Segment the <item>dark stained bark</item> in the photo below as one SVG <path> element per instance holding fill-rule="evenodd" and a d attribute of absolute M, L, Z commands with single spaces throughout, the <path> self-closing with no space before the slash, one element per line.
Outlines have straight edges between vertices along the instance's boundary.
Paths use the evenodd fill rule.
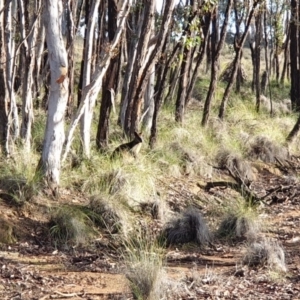
<path fill-rule="evenodd" d="M 109 121 L 112 104 L 111 100 L 112 94 L 111 90 L 113 89 L 114 91 L 117 89 L 118 79 L 119 59 L 119 55 L 112 59 L 106 73 L 102 86 L 102 99 L 100 109 L 100 114 L 96 139 L 96 144 L 99 149 L 105 149 L 108 145 L 109 125 Z M 108 0 L 108 35 L 109 41 L 113 40 L 117 27 L 116 21 L 117 13 L 117 6 L 115 0 Z"/>
<path fill-rule="evenodd" d="M 292 17 L 291 15 L 290 34 L 290 56 L 291 68 L 290 72 L 291 76 L 291 93 L 290 91 L 291 96 L 292 106 L 294 110 L 299 111 L 300 109 L 300 76 L 299 72 L 300 68 L 299 63 L 299 41 L 300 43 L 299 34 L 299 30 L 298 26 L 299 22 L 299 1 L 295 0 L 291 0 L 291 9 Z"/>
<path fill-rule="evenodd" d="M 228 0 L 227 6 L 226 7 L 224 23 L 223 23 L 219 42 L 218 42 L 215 54 L 213 58 L 211 74 L 211 79 L 209 88 L 205 102 L 204 106 L 203 115 L 202 121 L 201 124 L 203 127 L 207 125 L 210 113 L 210 111 L 212 99 L 214 95 L 217 83 L 217 78 L 219 66 L 219 58 L 222 50 L 226 35 L 228 23 L 232 5 L 232 0 Z M 217 12 L 215 9 L 215 13 L 213 17 L 213 24 L 217 25 L 216 24 L 216 20 L 217 16 L 216 14 Z M 217 29 L 215 25 L 213 29 L 215 33 L 216 34 Z"/>
<path fill-rule="evenodd" d="M 224 93 L 219 111 L 219 118 L 223 120 L 224 118 L 226 107 L 230 93 L 236 77 L 238 69 L 240 65 L 239 63 L 242 54 L 242 50 L 249 30 L 252 19 L 253 16 L 258 3 L 258 1 L 255 1 L 251 10 L 248 17 L 245 29 L 242 36 L 240 41 L 234 41 L 238 44 L 235 44 L 235 56 L 233 64 L 232 72 Z"/>
<path fill-rule="evenodd" d="M 129 137 L 135 131 L 137 130 L 136 125 L 137 120 L 140 107 L 142 99 L 140 98 L 137 99 L 135 96 L 137 92 L 136 90 L 139 83 L 141 79 L 140 74 L 142 66 L 145 53 L 149 39 L 149 34 L 151 30 L 151 26 L 154 10 L 154 1 L 147 1 L 144 6 L 144 18 L 140 34 L 138 41 L 136 56 L 135 61 L 138 62 L 134 64 L 131 76 L 131 80 L 129 84 L 128 95 L 128 100 L 125 117 L 124 131 Z"/>
<path fill-rule="evenodd" d="M 270 83 L 269 78 L 269 55 L 269 49 L 268 30 L 268 25 L 267 23 L 268 13 L 266 5 L 264 2 L 263 24 L 264 32 L 264 44 L 265 62 L 265 72 L 266 76 L 265 80 L 265 84 L 266 85 L 262 84 L 262 93 L 266 94 L 267 87 L 269 84 Z"/>
<path fill-rule="evenodd" d="M 75 45 L 74 40 L 76 35 L 77 13 L 77 9 L 78 1 L 73 0 L 69 0 L 66 5 L 67 5 L 67 13 L 68 11 L 67 20 L 67 25 L 68 29 L 67 38 L 67 43 L 66 48 L 67 46 L 68 60 L 68 67 L 69 65 L 68 71 L 69 85 L 68 87 L 69 91 L 66 116 L 71 118 L 74 107 L 74 82 L 75 76 L 74 78 L 75 64 L 74 60 L 75 50 Z"/>
<path fill-rule="evenodd" d="M 151 72 L 152 68 L 156 63 L 158 59 L 165 41 L 169 32 L 174 5 L 174 0 L 171 0 L 165 4 L 161 25 L 159 32 L 157 36 L 157 42 L 154 48 L 149 55 L 149 58 L 143 64 L 142 68 L 137 68 L 139 69 L 138 73 L 139 77 L 137 78 L 132 77 L 134 80 L 134 85 L 130 87 L 129 91 L 135 87 L 135 93 L 129 92 L 129 95 L 134 95 L 133 100 L 129 102 L 126 113 L 125 126 L 125 132 L 129 135 L 133 134 L 136 130 L 138 126 L 138 121 L 142 100 Z M 151 12 L 153 8 L 152 4 L 147 8 L 145 16 L 146 23 L 142 27 L 141 33 L 143 33 L 145 29 L 150 28 L 151 22 L 151 16 L 147 17 L 148 10 Z M 137 58 L 140 57 L 139 50 L 139 46 L 143 46 L 143 42 L 141 45 L 139 43 L 137 50 Z"/>
<path fill-rule="evenodd" d="M 183 48 L 183 56 L 180 71 L 178 87 L 176 103 L 175 114 L 175 121 L 181 123 L 183 122 L 183 118 L 186 99 L 187 89 L 189 82 L 188 83 L 189 74 L 189 70 L 192 63 L 192 47 L 186 43 Z M 192 20 L 197 16 L 194 6 L 193 10 L 194 10 L 188 20 L 188 26 L 189 24 L 186 34 L 187 40 L 191 39 L 192 37 L 192 31 L 191 27 L 193 26 Z"/>
<path fill-rule="evenodd" d="M 198 71 L 201 64 L 204 58 L 209 38 L 209 28 L 211 20 L 211 14 L 209 11 L 203 18 L 202 28 L 203 36 L 203 40 L 202 40 L 198 50 L 198 55 L 196 59 L 196 63 L 191 77 L 187 91 L 186 99 L 186 103 L 190 98 L 195 85 L 198 74 Z"/>
<path fill-rule="evenodd" d="M 260 64 L 261 44 L 261 33 L 262 27 L 261 20 L 262 22 L 261 16 L 261 12 L 260 12 L 256 15 L 255 22 L 256 29 L 255 44 L 255 50 L 256 54 L 255 56 L 256 58 L 255 62 L 256 68 L 255 67 L 256 75 L 255 80 L 256 100 L 256 111 L 259 112 L 260 108 Z"/>
<path fill-rule="evenodd" d="M 287 74 L 287 68 L 289 63 L 290 57 L 289 58 L 290 40 L 290 28 L 289 21 L 287 27 L 287 32 L 286 39 L 284 45 L 284 58 L 282 70 L 280 81 L 280 84 L 283 85 L 284 83 L 285 78 Z"/>
<path fill-rule="evenodd" d="M 175 48 L 170 56 L 166 62 L 163 57 L 161 57 L 159 62 L 157 65 L 157 78 L 156 83 L 154 89 L 154 108 L 151 128 L 150 133 L 149 145 L 151 149 L 153 149 L 155 145 L 157 138 L 157 122 L 159 111 L 160 110 L 163 99 L 164 83 L 165 83 L 169 67 L 175 56 L 176 50 Z M 163 46 L 162 52 L 165 53 L 167 46 L 167 40 L 166 40 Z"/>
<path fill-rule="evenodd" d="M 291 12 L 290 35 L 290 59 L 291 65 L 290 69 L 291 79 L 291 90 L 290 92 L 293 109 L 299 112 L 300 110 L 300 66 L 299 59 L 300 61 L 299 55 L 300 51 L 300 37 L 299 39 L 300 31 L 299 27 L 300 15 L 300 5 L 299 1 L 295 0 L 291 0 Z M 291 142 L 294 140 L 300 129 L 300 113 L 298 119 L 292 130 L 289 134 L 287 138 L 287 142 Z"/>
<path fill-rule="evenodd" d="M 78 87 L 77 98 L 77 107 L 79 107 L 82 95 L 83 84 L 84 78 L 84 67 L 85 63 L 83 58 L 80 65 L 80 71 Z M 84 53 L 86 48 L 87 38 L 86 40 L 87 34 L 87 27 L 89 17 L 90 9 L 90 0 L 84 0 L 86 1 L 82 1 L 82 6 L 85 2 L 85 26 L 86 24 L 84 35 L 84 39 L 82 53 L 82 57 L 84 57 Z"/>
<path fill-rule="evenodd" d="M 251 87 L 253 93 L 255 89 L 256 75 L 257 75 L 256 68 L 256 55 L 255 46 L 255 42 L 252 38 L 250 42 L 249 41 L 249 46 L 251 54 L 252 68 L 252 78 Z"/>
<path fill-rule="evenodd" d="M 171 23 L 173 13 L 174 5 L 174 0 L 170 0 L 165 4 L 162 19 L 162 24 L 160 28 L 159 32 L 157 36 L 157 42 L 143 70 L 141 75 L 141 79 L 137 88 L 134 100 L 134 104 L 132 112 L 131 124 L 131 128 L 130 132 L 133 133 L 136 129 L 138 124 L 137 123 L 138 119 L 136 118 L 139 116 L 140 104 L 142 98 L 149 78 L 150 77 L 152 68 L 156 63 L 161 53 L 165 41 L 170 33 Z"/>

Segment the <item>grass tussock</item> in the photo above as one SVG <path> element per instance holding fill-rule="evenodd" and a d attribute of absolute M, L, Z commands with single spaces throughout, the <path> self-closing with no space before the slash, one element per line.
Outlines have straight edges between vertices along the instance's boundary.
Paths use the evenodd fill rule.
<path fill-rule="evenodd" d="M 190 207 L 177 216 L 170 220 L 166 225 L 163 231 L 162 235 L 165 239 L 167 245 L 181 244 L 193 242 L 198 244 L 202 246 L 206 244 L 211 241 L 211 234 L 205 220 L 199 210 L 194 208 Z"/>
<path fill-rule="evenodd" d="M 85 244 L 95 233 L 92 220 L 87 212 L 86 208 L 65 205 L 60 207 L 53 210 L 50 217 L 49 226 L 50 235 L 52 240 L 55 245 L 63 246 Z"/>
<path fill-rule="evenodd" d="M 259 219 L 258 214 L 255 208 L 246 204 L 243 200 L 238 200 L 234 205 L 230 205 L 225 208 L 225 216 L 221 222 L 217 230 L 216 235 L 218 238 L 228 240 L 242 239 L 243 240 L 247 239 L 252 241 L 257 239 L 261 233 L 261 223 Z"/>
<path fill-rule="evenodd" d="M 153 219 L 162 221 L 163 223 L 166 218 L 169 212 L 169 208 L 167 204 L 164 200 L 160 198 L 157 198 L 151 201 L 143 202 L 140 204 L 141 210 L 142 212 L 147 214 L 151 216 Z"/>
<path fill-rule="evenodd" d="M 267 266 L 271 270 L 282 272 L 286 272 L 287 270 L 285 262 L 285 254 L 283 249 L 278 242 L 270 239 L 265 238 L 261 240 L 252 243 L 247 247 L 246 253 L 244 257 L 243 262 L 251 267 L 258 266 Z"/>
<path fill-rule="evenodd" d="M 287 148 L 286 148 L 281 145 L 280 146 L 276 144 L 266 137 L 264 136 L 258 136 L 253 139 L 254 140 L 250 143 L 248 153 L 248 157 L 254 160 L 260 160 L 267 163 L 272 163 L 276 162 L 276 158 L 283 161 L 287 159 L 288 159 L 289 155 Z"/>
<path fill-rule="evenodd" d="M 1 198 L 7 201 L 11 204 L 18 206 L 22 205 L 27 201 L 31 200 L 31 198 L 38 194 L 42 187 L 42 178 L 40 174 L 36 171 L 37 161 L 37 156 L 34 154 L 29 154 L 24 149 L 14 154 L 13 158 L 7 160 L 7 159 L 1 161 L 0 172 L 0 180 Z"/>
<path fill-rule="evenodd" d="M 125 242 L 125 251 L 124 255 L 126 266 L 126 276 L 128 279 L 135 299 L 146 300 L 151 300 L 162 299 L 165 293 L 165 289 L 163 284 L 165 275 L 163 266 L 164 256 L 164 250 L 155 242 L 151 241 L 145 236 L 140 236 L 139 234 L 135 237 L 126 241 Z"/>
<path fill-rule="evenodd" d="M 106 229 L 110 234 L 117 234 L 117 233 L 121 234 L 126 237 L 131 228 L 131 224 L 130 215 L 128 210 L 123 200 L 116 197 L 107 195 L 97 195 L 90 198 L 89 208 L 96 216 L 94 222 L 96 225 Z"/>
<path fill-rule="evenodd" d="M 250 181 L 250 182 L 255 180 L 255 176 L 252 170 L 252 168 L 250 164 L 240 156 L 237 154 L 235 154 L 228 150 L 224 149 L 223 149 L 218 152 L 218 153 L 216 157 L 216 161 L 217 163 L 219 168 L 228 170 L 234 177 L 239 178 L 244 182 L 246 183 Z"/>

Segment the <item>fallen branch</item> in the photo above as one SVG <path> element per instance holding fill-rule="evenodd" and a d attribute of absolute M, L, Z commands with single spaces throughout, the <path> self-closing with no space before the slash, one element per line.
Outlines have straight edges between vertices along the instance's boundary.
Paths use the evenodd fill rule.
<path fill-rule="evenodd" d="M 228 187 L 240 193 L 248 202 L 253 203 L 261 201 L 266 204 L 262 199 L 258 198 L 255 194 L 251 192 L 247 186 L 243 184 L 241 185 L 237 183 L 225 181 L 217 181 L 215 182 L 208 182 L 205 187 L 204 186 L 205 191 L 209 191 L 211 188 L 218 187 L 222 187 L 226 188 Z M 197 186 L 201 187 L 199 183 L 199 186 L 197 183 Z"/>

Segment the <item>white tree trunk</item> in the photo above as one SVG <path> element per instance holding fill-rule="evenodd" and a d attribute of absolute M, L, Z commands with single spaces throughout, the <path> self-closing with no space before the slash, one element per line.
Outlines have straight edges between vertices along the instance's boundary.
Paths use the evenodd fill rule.
<path fill-rule="evenodd" d="M 33 111 L 33 96 L 32 94 L 34 81 L 33 77 L 34 67 L 36 52 L 36 42 L 38 31 L 38 24 L 37 20 L 32 19 L 30 23 L 30 33 L 28 37 L 26 35 L 26 29 L 24 5 L 22 0 L 18 0 L 21 19 L 21 34 L 23 42 L 25 49 L 25 53 L 26 67 L 23 86 L 22 103 L 22 117 L 21 136 L 24 141 L 24 145 L 25 149 L 29 152 L 31 147 L 31 130 L 34 116 Z"/>
<path fill-rule="evenodd" d="M 64 126 L 64 120 L 68 96 L 68 80 L 65 76 L 68 67 L 67 62 L 67 54 L 64 43 L 61 30 L 61 21 L 63 10 L 62 0 L 46 0 L 45 4 L 44 21 L 46 33 L 46 38 L 51 75 L 51 80 L 47 121 L 42 156 L 42 170 L 49 185 L 53 192 L 56 193 L 59 185 L 61 164 L 61 156 L 63 144 L 65 139 Z"/>
<path fill-rule="evenodd" d="M 143 130 L 147 133 L 149 133 L 151 129 L 152 125 L 153 116 L 154 110 L 154 95 L 155 75 L 155 66 L 152 67 L 152 68 L 150 77 L 148 83 L 145 93 L 144 102 L 144 110 L 145 116 L 143 120 Z"/>
<path fill-rule="evenodd" d="M 5 37 L 4 45 L 5 43 L 6 61 L 5 74 L 6 86 L 9 96 L 10 106 L 9 104 L 8 119 L 6 138 L 6 144 L 5 146 L 7 154 L 10 155 L 10 143 L 18 138 L 20 130 L 19 125 L 18 111 L 16 101 L 14 90 L 14 73 L 16 57 L 15 48 L 15 27 L 12 21 L 17 19 L 17 0 L 12 0 L 7 6 L 7 17 L 5 21 Z M 10 135 L 12 132 L 12 138 Z"/>
<path fill-rule="evenodd" d="M 88 24 L 87 37 L 86 36 L 87 42 L 87 48 L 85 52 L 86 54 L 84 60 L 83 88 L 90 84 L 91 78 L 91 73 L 93 48 L 93 44 L 95 37 L 95 24 L 97 19 L 98 9 L 101 0 L 96 0 L 93 4 L 91 8 L 91 12 Z M 86 156 L 90 158 L 90 125 L 92 121 L 93 113 L 93 109 L 94 105 L 89 101 L 85 106 L 83 114 L 81 118 L 80 125 L 81 137 L 83 145 L 83 151 Z"/>
<path fill-rule="evenodd" d="M 130 9 L 131 0 L 127 0 L 123 2 L 123 3 L 118 16 L 119 21 L 119 25 L 115 35 L 114 39 L 109 46 L 109 49 L 103 49 L 100 55 L 99 63 L 96 67 L 91 83 L 83 89 L 81 102 L 76 114 L 71 124 L 67 137 L 65 151 L 63 157 L 63 161 L 65 160 L 70 148 L 74 132 L 77 125 L 81 117 L 85 111 L 88 106 L 88 111 L 89 117 L 85 119 L 86 124 L 84 126 L 85 132 L 89 131 L 85 138 L 90 138 L 90 132 L 92 119 L 92 115 L 96 100 L 101 88 L 102 84 L 102 80 L 105 74 L 110 63 L 111 58 L 114 54 L 114 50 L 118 44 L 122 35 L 124 28 L 126 19 Z M 89 158 L 90 150 L 89 148 L 85 149 L 85 153 Z M 91 141 L 87 141 L 85 145 L 89 145 Z"/>
<path fill-rule="evenodd" d="M 35 93 L 37 93 L 33 96 L 37 97 L 37 95 L 40 95 L 40 88 L 44 79 L 45 74 L 41 73 L 41 69 L 43 54 L 44 50 L 45 34 L 45 27 L 43 26 L 43 22 L 42 18 L 39 17 L 38 31 L 38 35 L 37 40 L 40 42 L 35 46 L 37 47 L 36 52 L 36 63 L 35 61 L 36 67 L 35 69 L 38 76 L 38 78 L 34 80 L 36 80 L 36 88 Z"/>

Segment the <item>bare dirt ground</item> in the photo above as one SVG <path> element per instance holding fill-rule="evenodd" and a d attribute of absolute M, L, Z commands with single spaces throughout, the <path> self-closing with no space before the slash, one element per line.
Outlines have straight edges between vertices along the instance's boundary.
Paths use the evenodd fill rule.
<path fill-rule="evenodd" d="M 213 246 L 200 249 L 197 245 L 186 245 L 168 248 L 166 256 L 166 274 L 170 288 L 168 299 L 300 299 L 300 186 L 297 180 L 293 180 L 287 175 L 263 164 L 259 169 L 257 180 L 253 183 L 251 188 L 258 195 L 263 196 L 269 194 L 264 200 L 261 216 L 267 226 L 266 235 L 278 239 L 285 251 L 287 272 L 279 276 L 263 266 L 249 267 L 242 264 L 246 241 L 226 242 L 215 241 Z M 60 204 L 53 200 L 46 198 L 34 200 L 20 210 L 12 207 L 0 200 L 1 219 L 6 221 L 0 234 L 5 235 L 4 230 L 10 230 L 9 223 L 18 233 L 18 241 L 9 245 L 3 244 L 0 248 L 0 299 L 133 299 L 128 282 L 124 274 L 124 265 L 109 237 L 101 236 L 90 249 L 75 247 L 71 249 L 57 249 L 50 241 L 45 229 L 46 224 L 44 218 L 46 206 Z M 183 179 L 168 179 L 160 186 L 168 196 L 168 205 L 177 212 L 189 202 L 193 204 L 198 199 L 206 199 L 201 205 L 197 202 L 206 218 L 212 222 L 208 213 L 210 202 L 215 201 L 221 194 L 230 197 L 234 191 L 218 187 L 206 192 L 199 187 L 199 178 L 188 177 Z M 66 190 L 62 197 L 61 202 L 72 200 L 75 203 L 85 203 L 84 195 L 69 194 Z"/>

